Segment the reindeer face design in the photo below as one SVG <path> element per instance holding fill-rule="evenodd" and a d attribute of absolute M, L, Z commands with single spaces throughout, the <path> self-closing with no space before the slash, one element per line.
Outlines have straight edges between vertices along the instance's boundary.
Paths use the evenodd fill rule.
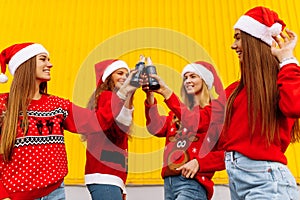
<path fill-rule="evenodd" d="M 172 171 L 186 163 L 190 159 L 187 150 L 191 143 L 192 142 L 197 142 L 199 138 L 190 132 L 185 128 L 181 129 L 183 130 L 178 130 L 176 135 L 168 138 L 170 143 L 176 143 L 169 146 L 173 146 L 168 156 L 167 160 L 168 164 L 168 168 Z"/>

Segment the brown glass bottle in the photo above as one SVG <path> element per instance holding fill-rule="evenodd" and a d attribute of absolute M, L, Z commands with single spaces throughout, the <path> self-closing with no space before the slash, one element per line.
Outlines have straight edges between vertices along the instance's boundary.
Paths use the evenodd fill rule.
<path fill-rule="evenodd" d="M 150 90 L 156 90 L 160 88 L 160 84 L 158 82 L 155 78 L 148 76 L 151 74 L 157 74 L 156 68 L 152 63 L 152 61 L 150 57 L 148 57 L 147 60 L 147 66 L 145 68 L 145 73 L 146 73 L 148 77 L 149 87 Z"/>

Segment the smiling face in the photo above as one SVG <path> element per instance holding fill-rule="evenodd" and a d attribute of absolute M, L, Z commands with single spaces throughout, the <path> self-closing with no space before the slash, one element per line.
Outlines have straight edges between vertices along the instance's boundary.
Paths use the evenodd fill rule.
<path fill-rule="evenodd" d="M 36 79 L 39 83 L 42 82 L 48 81 L 51 79 L 50 72 L 51 67 L 52 69 L 52 64 L 50 63 L 50 59 L 46 53 L 41 53 L 36 56 Z"/>
<path fill-rule="evenodd" d="M 184 87 L 188 95 L 189 94 L 196 94 L 200 93 L 203 87 L 203 79 L 198 75 L 192 72 L 188 72 L 184 74 Z"/>
<path fill-rule="evenodd" d="M 234 36 L 234 42 L 231 46 L 231 49 L 235 50 L 238 55 L 238 57 L 241 63 L 242 63 L 243 59 L 242 60 L 243 55 L 242 52 L 243 54 L 242 46 L 241 35 L 241 31 L 239 29 L 235 29 Z"/>
<path fill-rule="evenodd" d="M 121 68 L 119 69 L 118 69 L 112 73 L 112 79 L 114 84 L 116 88 L 120 88 L 124 83 L 128 76 L 128 70 L 125 68 Z"/>

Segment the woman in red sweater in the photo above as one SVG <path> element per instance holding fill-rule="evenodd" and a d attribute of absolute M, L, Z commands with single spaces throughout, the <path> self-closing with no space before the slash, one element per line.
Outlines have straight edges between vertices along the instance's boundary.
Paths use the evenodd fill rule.
<path fill-rule="evenodd" d="M 256 200 L 261 199 L 299 199 L 299 192 L 294 178 L 286 165 L 288 160 L 284 154 L 290 142 L 299 141 L 300 137 L 298 117 L 300 117 L 300 92 L 299 88 L 300 80 L 300 69 L 299 64 L 293 53 L 297 40 L 296 34 L 287 29 L 283 32 L 285 25 L 275 12 L 265 7 L 255 7 L 239 18 L 234 27 L 234 42 L 231 47 L 238 54 L 241 72 L 241 79 L 229 86 L 226 90 L 228 98 L 226 113 L 225 125 L 221 140 L 226 151 L 226 168 L 229 176 L 231 196 L 233 200 L 242 199 Z"/>
<path fill-rule="evenodd" d="M 96 112 L 100 124 L 101 123 L 102 131 L 89 134 L 86 138 L 87 143 L 85 175 L 85 182 L 93 200 L 106 200 L 110 199 L 117 200 L 121 200 L 126 198 L 126 194 L 125 185 L 127 177 L 128 143 L 128 138 L 129 128 L 132 122 L 133 106 L 132 104 L 134 91 L 138 88 L 130 86 L 132 90 L 125 95 L 121 88 L 125 81 L 128 82 L 131 76 L 127 78 L 128 74 L 130 70 L 125 62 L 121 60 L 112 59 L 99 62 L 95 66 L 97 87 L 95 92 L 91 98 L 88 107 Z M 122 98 L 122 103 L 116 106 L 113 96 L 118 95 Z"/>
<path fill-rule="evenodd" d="M 223 122 L 216 123 L 213 118 L 223 114 L 222 112 L 218 113 L 214 113 L 213 104 L 225 103 L 224 94 L 222 84 L 212 65 L 203 61 L 188 64 L 183 70 L 182 75 L 183 80 L 181 92 L 184 103 L 182 103 L 172 90 L 156 75 L 152 76 L 159 81 L 160 89 L 151 92 L 147 86 L 142 87 L 146 91 L 147 97 L 145 104 L 145 109 L 148 131 L 152 134 L 158 137 L 166 137 L 163 164 L 163 168 L 161 174 L 164 181 L 164 186 L 165 200 L 187 200 L 191 199 L 200 200 L 204 200 L 211 199 L 213 194 L 213 181 L 211 180 L 216 170 L 221 170 L 225 169 L 224 160 L 224 152 L 214 149 L 219 133 L 222 128 Z M 157 102 L 154 96 L 153 92 L 160 94 L 165 98 L 165 102 L 170 110 L 168 116 L 160 115 L 157 108 Z M 213 86 L 222 101 L 212 100 L 210 92 Z"/>
<path fill-rule="evenodd" d="M 49 53 L 42 45 L 34 43 L 23 43 L 13 45 L 3 50 L 0 55 L 1 69 L 0 82 L 7 82 L 7 77 L 5 74 L 7 64 L 10 72 L 14 77 L 12 81 L 9 93 L 0 94 L 0 132 L 1 136 L 0 153 L 0 199 L 11 200 L 31 200 L 45 198 L 53 200 L 61 200 L 65 199 L 63 181 L 68 172 L 67 161 L 64 139 L 64 129 L 73 132 L 87 133 L 100 131 L 103 123 L 99 117 L 99 123 L 94 111 L 87 109 L 81 108 L 72 104 L 69 100 L 47 94 L 47 83 L 51 78 L 50 72 L 53 66 L 50 62 Z M 113 98 L 114 106 L 117 113 L 125 102 L 116 95 Z M 124 90 L 122 90 L 125 97 Z"/>

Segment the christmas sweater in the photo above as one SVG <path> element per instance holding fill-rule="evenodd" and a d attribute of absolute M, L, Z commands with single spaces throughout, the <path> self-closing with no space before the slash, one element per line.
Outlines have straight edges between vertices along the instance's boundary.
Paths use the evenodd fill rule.
<path fill-rule="evenodd" d="M 55 96 L 43 95 L 40 100 L 31 100 L 30 104 L 27 111 L 29 124 L 28 130 L 25 134 L 20 125 L 22 118 L 22 113 L 19 117 L 16 140 L 12 153 L 12 159 L 8 162 L 4 162 L 1 154 L 0 159 L 0 199 L 7 198 L 14 200 L 31 200 L 42 197 L 47 195 L 60 186 L 68 172 L 67 161 L 64 138 L 64 129 L 73 132 L 81 132 L 86 133 L 93 131 L 99 130 L 99 125 L 94 112 L 76 106 L 69 101 Z M 0 94 L 0 116 L 5 113 L 8 99 L 8 94 Z"/>
<path fill-rule="evenodd" d="M 247 95 L 245 88 L 239 93 L 234 101 L 230 125 L 223 131 L 221 139 L 223 144 L 223 148 L 227 151 L 236 151 L 254 160 L 264 160 L 280 162 L 287 165 L 287 159 L 284 154 L 291 140 L 291 132 L 296 119 L 300 117 L 300 72 L 300 67 L 295 64 L 287 64 L 281 68 L 278 74 L 277 82 L 279 94 L 278 102 L 279 114 L 278 127 L 279 137 L 275 136 L 273 142 L 269 145 L 268 145 L 265 137 L 261 134 L 262 121 L 260 117 L 256 120 L 256 126 L 253 133 L 250 132 L 248 121 L 249 121 L 247 113 L 252 112 L 248 110 Z M 238 84 L 237 81 L 226 88 L 226 94 L 228 98 Z"/>
<path fill-rule="evenodd" d="M 126 193 L 125 186 L 127 175 L 127 163 L 128 155 L 127 151 L 128 147 L 128 136 L 129 126 L 124 125 L 116 120 L 122 108 L 124 103 L 120 102 L 117 104 L 112 105 L 112 98 L 115 94 L 110 91 L 103 91 L 101 94 L 97 103 L 97 109 L 96 111 L 102 131 L 96 132 L 87 136 L 86 162 L 85 171 L 85 184 L 102 184 L 115 185 L 121 188 L 124 194 Z"/>
<path fill-rule="evenodd" d="M 211 105 L 206 106 L 203 108 L 196 106 L 193 110 L 189 110 L 178 98 L 174 93 L 173 93 L 169 99 L 164 101 L 171 110 L 167 116 L 160 115 L 158 111 L 156 99 L 154 105 L 149 105 L 145 100 L 145 109 L 148 131 L 152 134 L 158 137 L 165 137 L 166 139 L 164 152 L 163 165 L 161 173 L 162 178 L 170 176 L 176 176 L 182 173 L 176 169 L 192 159 L 197 159 L 200 168 L 195 177 L 198 182 L 206 188 L 208 199 L 212 199 L 214 182 L 211 180 L 215 171 L 225 169 L 224 160 L 224 152 L 215 150 L 216 141 L 211 140 L 213 134 L 206 134 L 209 129 L 211 133 L 215 132 L 217 134 L 221 131 L 222 125 L 211 125 L 211 113 L 212 109 Z M 183 126 L 180 129 L 173 120 L 177 117 Z"/>

